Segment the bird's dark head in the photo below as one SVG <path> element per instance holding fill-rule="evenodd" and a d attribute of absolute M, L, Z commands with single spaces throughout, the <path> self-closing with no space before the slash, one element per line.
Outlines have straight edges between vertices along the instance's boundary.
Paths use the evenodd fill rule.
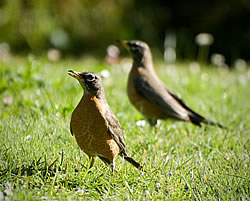
<path fill-rule="evenodd" d="M 77 79 L 83 88 L 85 93 L 90 95 L 97 96 L 97 97 L 102 95 L 102 93 L 104 93 L 103 85 L 100 77 L 94 73 L 90 72 L 77 72 L 72 70 L 68 70 L 68 74 L 73 77 Z"/>
<path fill-rule="evenodd" d="M 146 52 L 149 48 L 148 45 L 144 42 L 137 40 L 130 40 L 128 41 L 124 40 L 117 40 L 118 44 L 119 43 L 127 49 L 128 49 L 128 51 L 132 54 L 133 58 L 138 58 L 138 57 L 140 58 L 144 56 L 145 50 Z"/>
<path fill-rule="evenodd" d="M 145 42 L 137 40 L 119 40 L 115 41 L 117 42 L 126 48 L 131 53 L 134 60 L 134 61 L 141 62 L 145 59 L 145 57 L 149 58 L 150 57 L 151 59 L 151 53 L 149 47 Z"/>

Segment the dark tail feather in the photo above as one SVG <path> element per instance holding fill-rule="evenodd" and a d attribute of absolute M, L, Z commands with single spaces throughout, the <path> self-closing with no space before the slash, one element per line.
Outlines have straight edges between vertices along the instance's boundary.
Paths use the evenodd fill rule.
<path fill-rule="evenodd" d="M 219 128 L 226 129 L 228 128 L 224 126 L 219 123 L 208 120 L 205 119 L 203 122 L 204 123 L 209 124 L 207 125 L 218 126 Z"/>
<path fill-rule="evenodd" d="M 194 112 L 195 113 L 190 113 L 189 116 L 191 122 L 196 125 L 200 127 L 201 125 L 201 123 L 203 123 L 214 126 L 217 126 L 224 129 L 228 129 L 227 128 L 219 123 L 211 121 L 206 119 L 200 115 Z"/>
<path fill-rule="evenodd" d="M 227 129 L 227 127 L 225 127 L 219 123 L 218 123 L 208 120 L 197 113 L 195 112 L 190 108 L 176 95 L 169 90 L 167 88 L 168 93 L 170 94 L 178 101 L 180 105 L 188 111 L 190 120 L 192 123 L 198 126 L 201 126 L 201 123 L 204 123 L 210 125 L 217 126 L 224 129 Z"/>
<path fill-rule="evenodd" d="M 143 168 L 143 167 L 140 163 L 136 162 L 133 158 L 126 155 L 123 155 L 124 159 L 137 168 L 137 169 L 142 170 Z"/>

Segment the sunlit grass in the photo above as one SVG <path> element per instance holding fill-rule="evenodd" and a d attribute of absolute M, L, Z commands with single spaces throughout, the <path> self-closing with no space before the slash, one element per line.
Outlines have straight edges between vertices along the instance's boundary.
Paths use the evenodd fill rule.
<path fill-rule="evenodd" d="M 249 160 L 250 106 L 249 102 L 250 92 L 250 70 L 241 72 L 218 69 L 208 66 L 202 66 L 200 71 L 191 73 L 189 63 L 168 66 L 159 62 L 156 71 L 163 81 L 195 110 L 210 119 L 218 121 L 230 129 L 224 130 L 209 126 L 199 128 L 187 123 L 169 121 L 160 123 L 156 129 L 152 129 L 147 124 L 142 127 L 136 126 L 135 122 L 144 119 L 130 104 L 126 95 L 126 84 L 127 74 L 122 69 L 120 65 L 110 66 L 95 60 L 68 60 L 57 63 L 50 63 L 45 59 L 35 59 L 31 57 L 24 59 L 14 59 L 6 63 L 0 62 L 0 134 L 0 200 L 7 196 L 13 200 L 74 200 L 78 199 L 87 200 L 142 200 L 163 199 L 234 200 L 249 200 Z M 97 159 L 93 170 L 87 174 L 88 158 L 79 148 L 69 131 L 69 124 L 71 113 L 81 97 L 83 92 L 79 84 L 66 73 L 68 69 L 92 71 L 97 73 L 104 69 L 109 69 L 111 76 L 103 80 L 108 101 L 113 111 L 117 116 L 125 133 L 128 153 L 144 165 L 145 172 L 141 173 L 121 158 L 116 159 L 116 171 L 113 176 L 110 169 Z"/>

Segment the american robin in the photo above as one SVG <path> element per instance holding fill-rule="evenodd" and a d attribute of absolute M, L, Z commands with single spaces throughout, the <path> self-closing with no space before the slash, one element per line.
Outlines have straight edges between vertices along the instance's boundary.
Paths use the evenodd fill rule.
<path fill-rule="evenodd" d="M 118 154 L 122 156 L 126 160 L 137 168 L 142 170 L 142 166 L 132 158 L 127 155 L 125 148 L 125 142 L 123 133 L 118 120 L 110 108 L 106 100 L 105 95 L 104 88 L 100 77 L 93 73 L 87 72 L 76 72 L 70 69 L 67 73 L 78 80 L 84 90 L 84 93 L 79 103 L 73 112 L 70 123 L 70 130 L 72 135 L 75 135 L 76 140 L 81 149 L 89 156 L 91 162 L 90 169 L 94 163 L 94 157 L 98 156 L 104 163 L 111 166 L 112 172 L 114 171 L 114 161 Z"/>
<path fill-rule="evenodd" d="M 171 119 L 191 122 L 196 125 L 201 126 L 201 123 L 223 127 L 221 124 L 208 120 L 202 116 L 198 114 L 191 109 L 175 94 L 167 88 L 164 84 L 158 77 L 155 72 L 152 60 L 151 52 L 149 46 L 144 42 L 136 40 L 127 41 L 123 40 L 116 41 L 129 50 L 132 55 L 133 59 L 133 63 L 132 68 L 129 74 L 127 89 L 128 96 L 131 103 L 143 114 L 152 127 L 156 125 L 158 119 Z"/>

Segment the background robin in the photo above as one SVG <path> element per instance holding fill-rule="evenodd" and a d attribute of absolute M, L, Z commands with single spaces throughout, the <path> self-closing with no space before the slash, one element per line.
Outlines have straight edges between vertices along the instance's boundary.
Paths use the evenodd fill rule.
<path fill-rule="evenodd" d="M 201 123 L 223 127 L 221 124 L 208 120 L 202 116 L 198 114 L 188 107 L 177 95 L 170 91 L 158 77 L 155 72 L 154 69 L 151 52 L 149 46 L 144 42 L 136 40 L 128 41 L 122 40 L 118 40 L 118 42 L 128 49 L 132 55 L 133 59 L 133 63 L 132 68 L 129 74 L 127 89 L 128 96 L 131 103 L 143 114 L 150 124 L 151 126 L 155 126 L 158 119 L 171 119 L 191 122 L 196 125 L 201 126 Z"/>
<path fill-rule="evenodd" d="M 91 161 L 90 168 L 94 165 L 94 157 L 98 156 L 104 163 L 111 166 L 112 173 L 114 169 L 114 161 L 118 154 L 120 154 L 126 160 L 137 168 L 142 170 L 142 166 L 132 158 L 127 155 L 125 148 L 125 142 L 123 134 L 119 122 L 116 117 L 111 110 L 106 100 L 105 95 L 104 88 L 100 77 L 93 73 L 85 72 L 76 72 L 72 70 L 68 70 L 68 74 L 77 79 L 83 88 L 84 90 L 84 94 L 79 103 L 75 109 L 72 114 L 70 125 L 71 134 L 74 134 L 77 142 L 80 147 L 89 157 Z"/>

